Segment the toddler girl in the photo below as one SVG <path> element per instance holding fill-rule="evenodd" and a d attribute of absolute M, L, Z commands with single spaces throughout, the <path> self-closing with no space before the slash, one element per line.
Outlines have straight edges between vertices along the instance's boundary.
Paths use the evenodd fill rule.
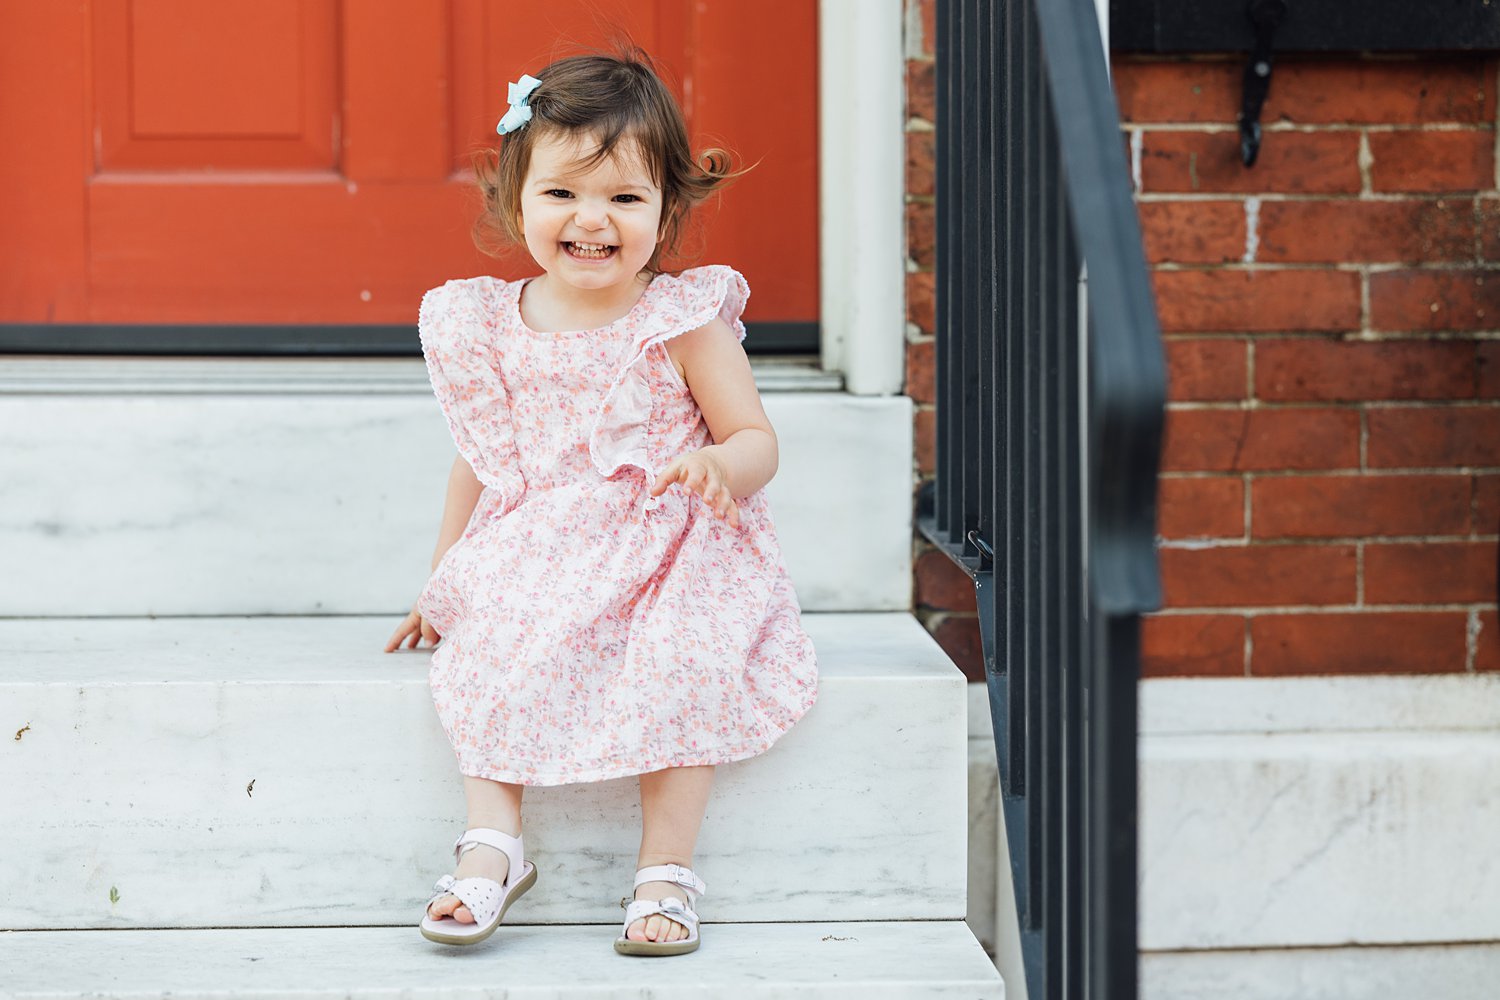
<path fill-rule="evenodd" d="M 418 313 L 421 344 L 432 385 L 457 447 L 432 575 L 385 650 L 434 644 L 429 675 L 434 704 L 463 776 L 469 822 L 454 846 L 458 869 L 438 881 L 420 925 L 427 939 L 450 944 L 476 943 L 494 931 L 509 906 L 537 880 L 521 840 L 522 787 L 639 776 L 643 826 L 633 893 L 615 949 L 623 954 L 681 954 L 699 946 L 696 900 L 707 888 L 690 866 L 716 765 L 760 755 L 808 711 L 816 698 L 817 668 L 763 490 L 778 466 L 777 438 L 763 410 L 741 341 L 748 284 L 729 266 L 666 269 L 692 207 L 733 176 L 721 150 L 693 157 L 680 110 L 643 53 L 565 58 L 510 86 L 510 109 L 500 121 L 501 147 L 478 171 L 486 202 L 482 221 L 525 247 L 543 273 L 514 282 L 483 276 L 452 280 L 425 293 Z"/>

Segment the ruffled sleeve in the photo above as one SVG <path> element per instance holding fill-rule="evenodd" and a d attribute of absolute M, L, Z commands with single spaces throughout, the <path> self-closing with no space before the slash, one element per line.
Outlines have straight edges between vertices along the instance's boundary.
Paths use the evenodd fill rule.
<path fill-rule="evenodd" d="M 516 506 L 527 489 L 515 446 L 508 397 L 501 376 L 493 340 L 496 299 L 495 279 L 484 276 L 450 281 L 424 293 L 419 310 L 419 337 L 430 381 L 458 450 L 471 467 L 479 481 L 498 495 L 492 499 L 490 517 L 501 516 Z"/>
<path fill-rule="evenodd" d="M 588 440 L 591 459 L 598 472 L 608 479 L 627 464 L 643 469 L 650 484 L 658 473 L 652 463 L 649 446 L 652 393 L 647 351 L 654 345 L 699 328 L 719 316 L 742 343 L 746 333 L 741 317 L 750 293 L 747 282 L 737 271 L 725 265 L 710 265 L 686 270 L 677 275 L 658 275 L 643 294 L 651 298 L 633 335 L 628 357 L 605 396 Z M 646 509 L 658 507 L 662 497 L 646 497 Z"/>

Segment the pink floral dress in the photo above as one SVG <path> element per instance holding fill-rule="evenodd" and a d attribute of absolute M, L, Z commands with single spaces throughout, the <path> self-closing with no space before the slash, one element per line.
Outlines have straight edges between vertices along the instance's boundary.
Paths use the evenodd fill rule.
<path fill-rule="evenodd" d="M 743 277 L 727 266 L 708 266 L 654 278 L 630 313 L 603 329 L 537 333 L 523 323 L 518 305 L 522 284 L 485 276 L 453 280 L 424 294 L 418 317 L 421 343 L 431 383 L 458 449 L 485 487 L 460 539 L 447 551 L 418 598 L 417 608 L 442 637 L 432 653 L 429 678 L 434 704 L 463 774 L 532 786 L 604 780 L 677 766 L 722 764 L 762 754 L 814 704 L 817 663 L 782 556 L 765 491 L 737 498 L 741 530 L 714 516 L 698 494 L 677 483 L 653 498 L 649 486 L 671 458 L 713 443 L 700 409 L 666 353 L 665 341 L 722 316 L 742 342 L 746 332 L 740 319 L 749 291 Z"/>

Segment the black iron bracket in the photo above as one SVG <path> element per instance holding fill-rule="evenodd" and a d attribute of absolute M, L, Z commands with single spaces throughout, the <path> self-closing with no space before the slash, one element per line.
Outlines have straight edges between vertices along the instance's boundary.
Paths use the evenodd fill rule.
<path fill-rule="evenodd" d="M 1262 136 L 1259 118 L 1269 89 L 1272 67 L 1272 42 L 1277 29 L 1284 19 L 1287 9 L 1286 0 L 1249 0 L 1246 12 L 1255 30 L 1255 44 L 1244 71 L 1242 106 L 1238 118 L 1240 133 L 1242 162 L 1248 167 L 1254 164 L 1258 154 Z"/>

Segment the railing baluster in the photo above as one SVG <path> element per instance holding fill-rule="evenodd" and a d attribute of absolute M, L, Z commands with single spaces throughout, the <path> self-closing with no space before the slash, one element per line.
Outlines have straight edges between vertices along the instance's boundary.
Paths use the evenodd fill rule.
<path fill-rule="evenodd" d="M 1004 209 L 1004 256 L 1002 294 L 1003 305 L 1005 445 L 1002 469 L 1004 488 L 999 494 L 1004 507 L 1005 576 L 1004 615 L 996 627 L 1005 652 L 1007 725 L 1004 734 L 1008 752 L 1006 773 L 1002 777 L 1003 790 L 1013 798 L 1026 795 L 1025 737 L 1026 677 L 1024 663 L 1022 550 L 1024 530 L 1020 465 L 1025 414 L 1022 408 L 1022 381 L 1024 377 L 1024 355 L 1020 344 L 1019 221 L 1019 100 L 1025 67 L 1021 58 L 1021 22 L 1024 10 L 1020 4 L 1006 3 L 1003 137 Z M 1030 905 L 1025 878 L 1016 887 L 1024 923 Z"/>
<path fill-rule="evenodd" d="M 1018 165 L 1019 267 L 1018 290 L 1023 358 L 1021 386 L 1023 536 L 1021 540 L 1022 652 L 1026 681 L 1027 837 L 1032 846 L 1028 872 L 1029 924 L 1037 932 L 1045 928 L 1045 896 L 1046 832 L 1043 824 L 1046 781 L 1044 679 L 1045 664 L 1040 660 L 1037 639 L 1037 579 L 1040 544 L 1037 528 L 1039 518 L 1037 485 L 1041 458 L 1038 445 L 1036 240 L 1037 156 L 1037 93 L 1040 85 L 1034 16 L 1028 4 L 1015 4 L 1021 15 L 1020 55 L 1022 60 L 1021 89 L 1018 96 L 1020 153 Z M 1044 955 L 1038 952 L 1032 974 L 1041 984 L 1045 996 Z"/>
<path fill-rule="evenodd" d="M 1070 446 L 1058 456 L 1058 481 L 1061 498 L 1057 545 L 1062 574 L 1059 584 L 1060 626 L 1057 658 L 1060 674 L 1060 697 L 1064 748 L 1060 781 L 1063 813 L 1062 851 L 1064 914 L 1063 948 L 1068 955 L 1084 955 L 1084 845 L 1087 817 L 1082 761 L 1085 748 L 1083 726 L 1081 666 L 1081 640 L 1086 624 L 1082 600 L 1083 584 L 1079 553 L 1084 539 L 1076 452 L 1080 431 L 1078 276 L 1079 263 L 1064 189 L 1059 184 L 1053 201 L 1058 237 L 1053 295 L 1057 316 L 1058 369 L 1056 377 L 1059 438 Z M 1060 997 L 1084 997 L 1085 985 L 1074 963 L 1064 963 L 1063 981 L 1056 992 Z"/>
<path fill-rule="evenodd" d="M 1057 176 L 1056 133 L 1052 126 L 1050 94 L 1040 73 L 1033 99 L 1036 144 L 1035 165 L 1037 181 L 1031 207 L 1036 228 L 1036 276 L 1034 280 L 1038 342 L 1035 389 L 1039 472 L 1037 539 L 1038 565 L 1035 587 L 1039 605 L 1036 653 L 1042 676 L 1042 753 L 1045 777 L 1041 790 L 1043 932 L 1045 960 L 1043 976 L 1050 992 L 1062 995 L 1064 942 L 1062 789 L 1061 779 L 1066 751 L 1062 735 L 1064 720 L 1061 701 L 1060 618 L 1058 523 L 1060 518 L 1059 457 L 1067 451 L 1059 446 L 1056 377 L 1060 333 L 1055 294 L 1058 278 L 1055 247 L 1059 237 L 1056 209 Z"/>
<path fill-rule="evenodd" d="M 963 99 L 962 174 L 958 179 L 959 203 L 962 207 L 960 262 L 962 287 L 966 290 L 960 304 L 961 371 L 975 372 L 978 355 L 981 303 L 970 291 L 983 279 L 973 250 L 979 238 L 978 220 L 973 210 L 983 171 L 981 135 L 984 124 L 971 97 L 978 75 L 980 40 L 978 33 L 978 13 L 986 0 L 965 0 L 959 7 L 961 21 Z M 976 461 L 963 461 L 961 469 L 962 518 L 957 539 L 964 557 L 972 556 L 977 551 L 968 539 L 968 533 L 977 527 L 981 495 Z M 976 425 L 981 408 L 978 380 L 967 376 L 963 381 L 962 421 L 958 429 L 963 456 L 978 455 Z"/>
<path fill-rule="evenodd" d="M 919 515 L 919 528 L 974 577 L 1027 982 L 1036 1000 L 1135 996 L 1135 684 L 1138 671 L 1139 614 L 1157 601 L 1153 508 L 1164 382 L 1156 325 L 1109 85 L 1098 45 L 1092 0 L 941 0 L 937 5 L 937 348 L 938 422 L 936 502 Z M 1078 280 L 1085 259 L 1091 267 L 1086 289 Z"/>
<path fill-rule="evenodd" d="M 978 445 L 972 454 L 983 456 L 993 454 L 995 437 L 993 363 L 997 317 L 993 278 L 1000 248 L 995 228 L 995 211 L 999 203 L 989 177 L 993 172 L 991 129 L 995 54 L 988 42 L 991 37 L 994 10 L 990 2 L 977 3 L 977 16 L 974 28 L 977 56 L 973 101 L 981 127 L 977 145 L 979 161 L 983 165 L 975 179 L 974 213 L 976 224 L 976 240 L 972 249 L 979 275 L 975 297 L 977 307 L 975 376 L 973 380 L 978 387 L 980 408 L 973 425 Z M 993 549 L 996 538 L 994 505 L 986 502 L 979 505 L 976 525 L 982 539 Z M 996 467 L 989 461 L 974 462 L 977 494 L 982 497 L 993 497 Z M 992 560 L 980 552 L 980 569 L 993 569 Z"/>
<path fill-rule="evenodd" d="M 958 296 L 957 276 L 953 267 L 956 232 L 952 225 L 938 225 L 935 232 L 935 294 L 934 326 L 936 425 L 934 492 L 934 516 L 937 530 L 951 543 L 954 525 L 961 521 L 953 476 L 962 459 L 954 429 L 960 415 L 956 406 L 958 379 L 951 339 L 954 328 L 953 308 Z M 938 3 L 936 11 L 935 68 L 935 100 L 937 121 L 953 121 L 955 63 L 951 41 L 954 35 L 950 3 Z M 936 131 L 934 146 L 934 208 L 936 219 L 952 218 L 954 158 L 952 151 L 957 130 L 950 127 Z"/>

